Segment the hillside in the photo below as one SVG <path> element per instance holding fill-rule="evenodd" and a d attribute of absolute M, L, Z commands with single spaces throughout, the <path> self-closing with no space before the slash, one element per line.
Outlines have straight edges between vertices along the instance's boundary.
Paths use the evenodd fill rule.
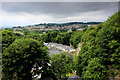
<path fill-rule="evenodd" d="M 79 56 L 77 56 L 76 62 L 76 68 L 78 75 L 85 79 L 90 79 L 94 80 L 96 79 L 103 80 L 115 78 L 120 78 L 120 46 L 120 15 L 119 17 L 120 11 L 110 17 L 103 23 L 102 23 L 95 27 L 91 27 L 87 29 L 82 37 L 81 41 L 83 42 L 81 50 L 79 54 Z"/>

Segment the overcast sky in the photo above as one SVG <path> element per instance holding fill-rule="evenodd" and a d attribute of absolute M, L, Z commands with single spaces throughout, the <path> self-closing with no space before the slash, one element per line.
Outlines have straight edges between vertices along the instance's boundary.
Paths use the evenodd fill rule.
<path fill-rule="evenodd" d="M 2 2 L 2 27 L 6 27 L 21 26 L 32 24 L 47 23 L 56 23 L 73 22 L 75 21 L 80 22 L 97 21 L 102 21 L 102 22 L 106 20 L 109 16 L 113 15 L 114 13 L 118 11 L 118 3 L 116 2 Z"/>

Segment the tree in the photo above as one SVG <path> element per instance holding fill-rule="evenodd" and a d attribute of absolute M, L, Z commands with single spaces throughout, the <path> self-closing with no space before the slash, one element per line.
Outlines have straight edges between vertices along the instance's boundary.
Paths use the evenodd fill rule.
<path fill-rule="evenodd" d="M 6 48 L 13 42 L 14 42 L 15 38 L 15 36 L 12 31 L 4 30 L 2 30 L 2 51 Z"/>
<path fill-rule="evenodd" d="M 73 72 L 72 71 L 72 65 L 73 61 L 72 58 L 71 58 L 67 55 L 63 53 L 59 54 L 52 55 L 51 59 L 52 63 L 52 69 L 56 77 L 59 77 L 61 80 L 61 77 L 64 77 L 65 78 L 67 73 Z"/>
<path fill-rule="evenodd" d="M 50 34 L 50 36 L 49 36 L 51 40 L 51 42 L 56 42 L 56 38 L 59 33 L 60 32 L 54 31 L 53 30 Z"/>
<path fill-rule="evenodd" d="M 5 30 L 13 31 L 13 28 L 5 28 Z"/>
<path fill-rule="evenodd" d="M 49 31 L 46 33 L 41 35 L 40 39 L 41 39 L 45 42 L 56 42 L 56 38 L 59 33 L 58 31 L 51 31 L 53 32 Z"/>
<path fill-rule="evenodd" d="M 69 45 L 70 43 L 70 39 L 72 32 L 65 32 L 67 33 L 62 33 L 58 34 L 56 38 L 56 42 L 59 43 L 66 45 Z"/>
<path fill-rule="evenodd" d="M 72 31 L 76 31 L 77 29 L 78 28 L 72 27 Z"/>
<path fill-rule="evenodd" d="M 43 67 L 43 66 L 47 65 L 44 63 L 49 63 L 49 58 L 50 60 L 47 49 L 43 44 L 43 43 L 37 41 L 32 39 L 16 39 L 9 47 L 5 49 L 3 53 L 2 60 L 3 78 L 1 79 L 6 80 L 10 80 L 8 79 L 13 80 L 11 79 L 16 80 L 30 80 L 32 79 L 32 75 L 31 71 L 35 63 L 36 65 L 36 63 L 41 67 L 42 67 L 42 71 L 43 73 L 46 68 Z"/>
<path fill-rule="evenodd" d="M 102 66 L 101 62 L 99 58 L 92 58 L 92 59 L 88 61 L 88 66 L 83 68 L 86 70 L 84 70 L 82 74 L 83 74 L 82 78 L 84 79 L 88 79 L 89 80 L 89 79 L 96 80 L 106 80 L 107 73 L 107 69 L 103 64 Z"/>
<path fill-rule="evenodd" d="M 29 35 L 30 33 L 30 31 L 26 29 L 25 29 L 23 33 L 25 34 L 23 35 Z"/>
<path fill-rule="evenodd" d="M 83 31 L 76 31 L 72 33 L 70 40 L 70 44 L 76 48 L 77 48 L 79 43 L 81 42 L 81 38 L 83 34 Z"/>

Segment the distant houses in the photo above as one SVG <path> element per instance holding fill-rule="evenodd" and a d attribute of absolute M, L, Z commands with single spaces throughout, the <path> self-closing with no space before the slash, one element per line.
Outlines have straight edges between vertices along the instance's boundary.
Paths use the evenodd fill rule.
<path fill-rule="evenodd" d="M 82 78 L 78 76 L 68 76 L 70 77 L 66 80 L 82 80 Z"/>
<path fill-rule="evenodd" d="M 82 31 L 83 29 L 84 28 L 80 28 L 76 30 Z"/>
<path fill-rule="evenodd" d="M 75 52 L 75 49 L 72 48 L 68 46 L 60 44 L 54 43 L 44 43 L 44 45 L 46 45 L 48 47 L 53 47 L 59 50 L 61 50 L 65 52 L 71 53 Z"/>
<path fill-rule="evenodd" d="M 93 25 L 87 25 L 89 29 L 91 26 L 98 26 L 95 24 Z"/>
<path fill-rule="evenodd" d="M 27 29 L 27 30 L 31 31 L 36 30 L 45 30 L 43 31 L 54 30 L 65 29 L 72 30 L 70 29 L 75 28 L 80 31 L 84 29 L 82 28 L 88 27 L 88 28 L 92 26 L 95 26 L 101 23 L 77 23 L 77 25 L 74 21 L 72 24 L 68 23 L 58 24 L 52 24 L 54 25 L 50 24 L 52 25 L 48 24 L 44 24 L 34 25 L 30 25 L 22 27 L 21 26 L 15 27 L 13 27 L 13 29 L 14 31 Z"/>

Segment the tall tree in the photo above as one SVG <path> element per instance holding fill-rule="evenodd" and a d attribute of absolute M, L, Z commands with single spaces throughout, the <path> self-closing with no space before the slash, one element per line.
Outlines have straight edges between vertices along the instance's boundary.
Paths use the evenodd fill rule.
<path fill-rule="evenodd" d="M 31 71 L 34 66 L 34 64 L 38 63 L 36 64 L 38 64 L 40 68 L 41 66 L 43 70 L 44 69 L 47 69 L 45 68 L 42 67 L 44 66 L 45 66 L 45 63 L 49 63 L 49 58 L 50 60 L 47 49 L 43 44 L 43 43 L 37 41 L 32 39 L 16 39 L 9 47 L 4 50 L 2 58 L 2 62 L 3 74 L 3 78 L 1 79 L 6 80 L 30 80 L 32 79 L 32 75 Z M 43 71 L 44 73 L 44 70 Z"/>

